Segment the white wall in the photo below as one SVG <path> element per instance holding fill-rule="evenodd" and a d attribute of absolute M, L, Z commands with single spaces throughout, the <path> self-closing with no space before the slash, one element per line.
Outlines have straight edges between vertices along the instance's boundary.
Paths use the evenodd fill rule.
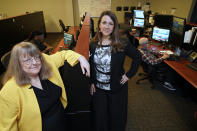
<path fill-rule="evenodd" d="M 0 12 L 8 13 L 7 14 L 7 16 L 10 17 L 23 14 L 26 12 L 43 11 L 44 15 L 45 23 L 47 32 L 60 32 L 61 30 L 60 26 L 59 25 L 59 19 L 62 19 L 65 25 L 68 25 L 73 26 L 74 24 L 73 15 L 73 11 L 72 0 L 0 0 Z"/>

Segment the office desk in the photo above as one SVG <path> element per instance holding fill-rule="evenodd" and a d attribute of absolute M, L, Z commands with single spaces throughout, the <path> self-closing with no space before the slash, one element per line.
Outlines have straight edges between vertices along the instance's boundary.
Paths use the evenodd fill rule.
<path fill-rule="evenodd" d="M 187 60 L 180 59 L 182 60 L 178 61 L 172 61 L 164 60 L 164 62 L 172 68 L 180 75 L 192 85 L 196 88 L 197 88 L 197 72 L 187 67 L 186 68 L 186 64 L 191 63 Z"/>
<path fill-rule="evenodd" d="M 181 58 L 179 61 L 174 61 L 164 60 L 164 62 L 177 72 L 177 73 L 190 83 L 192 85 L 196 88 L 197 88 L 197 72 L 187 67 L 186 64 L 191 63 L 187 60 L 185 60 Z M 162 48 L 157 46 L 151 45 L 149 45 L 149 48 L 154 47 L 159 50 L 163 50 Z"/>
<path fill-rule="evenodd" d="M 181 76 L 186 80 L 193 86 L 197 89 L 197 72 L 187 67 L 186 64 L 191 63 L 188 60 L 180 59 L 180 61 L 171 61 L 165 60 L 163 61 L 173 69 Z M 147 48 L 151 48 L 154 47 L 159 50 L 163 50 L 162 47 L 157 46 L 149 44 L 149 47 Z M 135 37 L 135 39 L 139 40 L 141 38 L 139 37 Z M 131 31 L 130 34 L 131 35 L 133 35 Z"/>
<path fill-rule="evenodd" d="M 135 39 L 139 40 L 141 38 L 139 36 L 135 36 L 135 32 L 129 32 L 130 35 L 135 37 Z"/>
<path fill-rule="evenodd" d="M 56 47 L 52 52 L 52 54 L 60 50 L 60 47 L 66 49 L 64 48 L 68 48 L 66 44 L 64 44 L 64 38 L 62 38 L 58 45 Z M 68 32 L 69 34 L 73 34 L 74 35 L 74 39 L 76 39 L 76 33 L 78 29 L 79 31 L 79 27 L 77 26 L 73 26 L 72 28 L 71 26 Z"/>

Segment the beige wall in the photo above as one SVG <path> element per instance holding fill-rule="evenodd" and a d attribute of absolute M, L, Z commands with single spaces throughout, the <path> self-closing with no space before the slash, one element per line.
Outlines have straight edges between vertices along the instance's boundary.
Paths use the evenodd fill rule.
<path fill-rule="evenodd" d="M 147 0 L 149 1 L 151 5 L 150 4 L 150 9 L 154 12 L 170 14 L 171 12 L 171 8 L 176 8 L 175 14 L 173 15 L 186 18 L 189 16 L 190 9 L 192 5 L 192 0 Z M 140 1 L 142 6 L 143 5 L 145 4 L 145 0 L 111 0 L 112 2 L 112 10 L 116 15 L 118 19 L 119 23 L 123 23 L 124 21 L 124 11 L 116 11 L 116 7 L 119 6 L 123 7 L 126 6 L 137 6 Z M 96 30 L 98 18 L 94 18 L 95 24 L 95 28 Z"/>
<path fill-rule="evenodd" d="M 124 21 L 124 13 L 126 12 L 122 11 L 116 11 L 116 7 L 119 6 L 121 6 L 123 8 L 125 6 L 130 6 L 128 7 L 133 6 L 137 6 L 139 2 L 143 5 L 145 4 L 145 0 L 111 0 L 112 2 L 112 10 L 116 15 L 118 19 L 119 23 L 123 23 Z"/>
<path fill-rule="evenodd" d="M 77 26 L 80 24 L 80 16 L 79 11 L 78 0 L 73 0 L 73 7 L 74 21 L 74 25 Z"/>
<path fill-rule="evenodd" d="M 59 25 L 59 19 L 62 19 L 65 25 L 68 25 L 73 26 L 74 24 L 72 0 L 0 0 L 0 12 L 8 13 L 7 14 L 8 17 L 24 14 L 26 12 L 42 11 L 44 12 L 44 16 L 46 28 L 47 33 L 48 32 L 60 32 L 61 30 L 60 26 Z"/>
<path fill-rule="evenodd" d="M 151 4 L 151 10 L 155 12 L 162 13 L 170 14 L 171 12 L 171 8 L 176 8 L 175 14 L 173 15 L 177 16 L 187 18 L 189 14 L 190 9 L 192 5 L 192 0 L 149 0 L 149 1 Z"/>
<path fill-rule="evenodd" d="M 151 5 L 150 4 L 150 9 L 154 12 L 170 14 L 171 12 L 171 8 L 176 8 L 175 14 L 173 15 L 177 16 L 187 18 L 189 14 L 190 8 L 192 5 L 192 0 L 147 0 L 149 1 Z M 118 12 L 120 11 L 116 11 L 116 7 L 119 6 L 123 6 L 121 7 L 128 6 L 137 6 L 139 1 L 143 5 L 145 4 L 145 0 L 112 0 L 112 11 L 115 12 L 117 16 L 120 23 L 123 23 L 124 21 L 124 11 Z"/>
<path fill-rule="evenodd" d="M 58 22 L 59 19 L 62 19 L 65 25 L 71 25 L 69 26 L 78 25 L 80 21 L 79 14 L 78 5 L 75 5 L 78 3 L 77 0 L 0 0 L 0 12 L 6 12 L 8 16 L 14 16 L 18 15 L 23 14 L 28 11 L 29 12 L 38 11 L 42 10 L 44 13 L 46 28 L 47 32 L 59 32 L 62 30 L 61 29 Z M 169 14 L 171 10 L 171 8 L 177 8 L 176 12 L 175 13 L 176 16 L 188 18 L 187 17 L 189 14 L 190 8 L 192 4 L 192 0 L 147 0 L 150 2 L 151 6 L 151 10 L 154 12 L 158 12 L 160 13 L 165 12 Z M 143 6 L 145 4 L 145 0 L 111 0 L 112 2 L 112 10 L 117 16 L 119 23 L 123 23 L 124 21 L 124 11 L 119 12 L 115 10 L 118 5 L 122 7 L 127 6 L 137 6 L 140 1 Z M 98 18 L 94 18 L 95 24 L 95 30 L 97 26 L 97 22 Z M 73 5 L 74 3 L 74 7 L 73 9 Z"/>

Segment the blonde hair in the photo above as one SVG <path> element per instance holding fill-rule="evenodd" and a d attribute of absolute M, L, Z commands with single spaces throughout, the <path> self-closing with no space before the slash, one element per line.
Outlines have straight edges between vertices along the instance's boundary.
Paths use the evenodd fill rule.
<path fill-rule="evenodd" d="M 20 62 L 19 57 L 23 55 L 37 56 L 39 55 L 40 56 L 41 64 L 42 65 L 41 68 L 39 75 L 40 79 L 43 80 L 48 79 L 51 75 L 51 68 L 49 64 L 47 63 L 39 50 L 36 46 L 29 42 L 22 42 L 20 43 L 15 45 L 12 50 L 11 53 L 10 60 L 8 66 L 8 67 L 3 78 L 3 84 L 4 84 L 12 77 L 16 78 L 15 79 L 17 84 L 21 86 L 23 85 L 30 84 L 30 80 L 26 73 L 23 70 Z"/>

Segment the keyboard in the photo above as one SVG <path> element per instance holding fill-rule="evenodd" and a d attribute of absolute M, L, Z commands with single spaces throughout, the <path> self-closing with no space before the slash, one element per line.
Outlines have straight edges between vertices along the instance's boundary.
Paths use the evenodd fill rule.
<path fill-rule="evenodd" d="M 166 60 L 171 61 L 179 61 L 180 59 L 180 57 L 172 54 L 170 54 L 170 58 L 169 56 Z"/>
<path fill-rule="evenodd" d="M 151 42 L 152 45 L 158 46 L 162 46 L 162 43 L 156 42 Z"/>
<path fill-rule="evenodd" d="M 169 50 L 162 50 L 158 52 L 162 53 L 166 53 L 170 55 L 173 55 L 175 53 Z"/>
<path fill-rule="evenodd" d="M 187 67 L 195 71 L 197 71 L 197 63 L 190 63 L 185 65 L 187 66 Z"/>

